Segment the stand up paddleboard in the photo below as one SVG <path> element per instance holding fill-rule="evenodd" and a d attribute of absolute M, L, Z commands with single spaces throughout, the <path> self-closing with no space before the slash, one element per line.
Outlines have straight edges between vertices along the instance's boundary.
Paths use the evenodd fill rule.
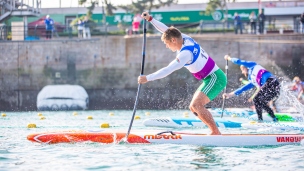
<path fill-rule="evenodd" d="M 206 146 L 254 146 L 277 145 L 300 144 L 302 139 L 304 139 L 304 135 L 294 134 L 272 134 L 268 135 L 258 134 L 235 134 L 213 135 L 199 134 L 180 132 L 176 132 L 168 131 L 164 132 L 152 131 L 131 131 L 131 133 L 129 134 L 127 142 L 134 144 L 148 144 L 152 143 L 161 144 L 184 144 Z M 33 142 L 54 144 L 57 143 L 71 143 L 84 142 L 88 141 L 109 144 L 116 144 L 122 141 L 126 134 L 125 132 L 121 131 L 116 131 L 103 131 L 99 132 L 81 131 L 59 132 L 41 133 L 28 135 L 27 139 Z"/>
<path fill-rule="evenodd" d="M 224 109 L 223 114 L 227 116 L 230 116 L 235 115 L 239 117 L 246 117 L 246 116 L 248 117 L 254 114 L 256 114 L 256 112 L 250 109 L 234 108 L 226 108 L 228 109 Z M 218 108 L 210 108 L 209 110 L 208 108 L 209 112 L 213 115 L 212 116 L 216 117 L 220 117 L 222 113 L 222 109 Z"/>
<path fill-rule="evenodd" d="M 255 114 L 257 113 L 253 110 L 245 108 L 246 109 L 240 108 L 227 108 L 226 110 L 225 108 L 223 114 L 227 116 L 242 117 L 249 117 L 257 115 Z M 291 112 L 275 113 L 275 114 L 279 119 L 283 119 L 280 121 L 284 121 L 291 120 L 288 118 L 293 118 L 296 120 L 298 120 L 300 118 L 300 120 L 304 120 L 303 119 L 299 117 L 303 117 L 302 116 L 299 112 L 295 112 L 293 109 Z M 212 115 L 212 116 L 216 117 L 220 117 L 222 112 L 222 109 L 216 108 L 210 108 L 209 111 Z M 264 114 L 262 115 L 266 115 L 268 114 Z"/>
<path fill-rule="evenodd" d="M 248 123 L 243 123 L 242 126 L 243 128 L 254 129 L 266 129 L 283 130 L 295 130 L 304 131 L 304 123 L 302 122 L 268 122 L 260 123 L 253 121 L 252 121 Z"/>
<path fill-rule="evenodd" d="M 194 119 L 178 118 L 165 117 L 163 118 L 152 118 L 144 120 L 143 123 L 145 126 L 158 127 L 176 128 L 193 127 L 207 127 L 202 121 L 198 119 Z M 237 122 L 230 121 L 219 118 L 214 118 L 216 125 L 221 128 L 237 128 L 241 127 L 241 123 Z"/>
<path fill-rule="evenodd" d="M 303 120 L 303 115 L 301 114 L 297 114 L 281 113 L 275 113 L 276 118 L 280 121 L 287 122 L 302 122 Z M 263 113 L 263 121 L 273 121 L 273 117 L 272 119 L 269 114 L 265 113 Z M 257 114 L 255 114 L 251 116 L 248 118 L 251 120 L 258 120 L 258 118 Z"/>

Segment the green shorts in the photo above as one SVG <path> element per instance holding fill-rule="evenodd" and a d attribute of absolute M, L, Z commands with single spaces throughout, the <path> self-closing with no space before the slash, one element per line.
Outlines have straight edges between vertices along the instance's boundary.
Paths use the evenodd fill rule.
<path fill-rule="evenodd" d="M 220 92 L 224 89 L 227 83 L 227 78 L 224 72 L 220 69 L 218 69 L 218 70 L 208 76 L 202 80 L 203 83 L 201 84 L 197 90 L 203 92 L 210 100 L 210 101 L 217 97 Z"/>

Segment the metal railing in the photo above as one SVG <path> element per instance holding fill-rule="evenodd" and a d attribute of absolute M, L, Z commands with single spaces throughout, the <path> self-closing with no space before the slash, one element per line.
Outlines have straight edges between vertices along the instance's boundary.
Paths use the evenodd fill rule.
<path fill-rule="evenodd" d="M 0 10 L 1 8 L 0 15 L 0 21 L 2 21 L 9 17 L 10 16 L 36 16 L 41 13 L 41 0 L 1 0 L 0 3 Z"/>
<path fill-rule="evenodd" d="M 262 23 L 256 22 L 252 23 L 248 20 L 242 20 L 242 23 L 239 25 L 235 25 L 234 21 L 223 22 L 205 21 L 199 23 L 197 27 L 197 33 L 202 33 L 210 31 L 218 30 L 219 32 L 223 31 L 236 31 L 236 29 L 239 33 L 241 29 L 243 33 L 253 34 L 254 33 L 260 34 L 277 33 L 283 34 L 286 33 L 303 33 L 303 26 L 301 22 L 297 19 L 295 21 L 281 20 L 268 20 L 263 23 L 263 25 L 260 24 Z"/>
<path fill-rule="evenodd" d="M 260 31 L 260 25 L 257 21 L 253 30 L 249 21 L 243 21 L 241 25 L 237 28 L 235 26 L 233 21 L 225 22 L 207 22 L 195 23 L 191 25 L 177 25 L 176 27 L 180 29 L 182 32 L 187 33 L 204 34 L 209 32 L 214 33 L 230 32 L 233 33 L 236 31 L 240 32 L 241 29 L 243 34 L 267 34 L 276 33 L 280 34 L 289 33 L 303 33 L 304 31 L 303 25 L 299 22 L 296 22 L 293 26 L 292 23 L 287 24 L 276 22 L 278 23 L 266 22 L 264 24 L 264 28 Z M 54 25 L 52 30 L 47 31 L 45 25 L 41 25 L 13 26 L 7 26 L 3 24 L 0 27 L 0 40 L 42 40 L 47 39 L 47 35 L 52 37 L 50 39 L 67 38 L 84 38 L 84 30 L 79 29 L 78 26 L 60 25 Z M 118 28 L 117 26 L 101 25 L 96 24 L 94 27 L 90 27 L 90 34 L 91 36 L 102 35 L 132 35 L 132 26 L 126 26 Z M 152 31 L 151 29 L 149 31 L 154 33 L 158 32 L 156 30 Z M 86 34 L 86 38 L 91 37 Z"/>

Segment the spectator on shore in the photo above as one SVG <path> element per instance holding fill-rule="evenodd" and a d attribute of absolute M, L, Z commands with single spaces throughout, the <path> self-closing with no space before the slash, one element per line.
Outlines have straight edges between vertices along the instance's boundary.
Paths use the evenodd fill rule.
<path fill-rule="evenodd" d="M 83 23 L 81 19 L 79 19 L 77 24 L 78 34 L 78 38 L 82 38 L 83 36 Z"/>
<path fill-rule="evenodd" d="M 52 38 L 52 34 L 54 22 L 53 19 L 51 19 L 49 15 L 47 15 L 44 22 L 46 27 L 46 39 L 51 39 Z"/>
<path fill-rule="evenodd" d="M 240 34 L 242 34 L 242 24 L 241 19 L 237 12 L 235 12 L 234 17 L 234 24 L 235 34 L 238 34 L 238 29 L 240 29 Z"/>
<path fill-rule="evenodd" d="M 251 34 L 256 34 L 256 21 L 257 17 L 254 11 L 252 11 L 249 17 L 251 29 Z"/>
<path fill-rule="evenodd" d="M 134 17 L 132 24 L 132 28 L 133 34 L 139 34 L 140 20 L 139 21 L 138 17 Z"/>
<path fill-rule="evenodd" d="M 266 17 L 265 16 L 262 9 L 261 11 L 260 9 L 258 18 L 259 22 L 259 32 L 261 35 L 264 31 L 264 25 Z"/>
<path fill-rule="evenodd" d="M 200 35 L 203 29 L 203 20 L 200 20 L 200 23 L 198 27 L 198 32 Z"/>
<path fill-rule="evenodd" d="M 300 20 L 302 28 L 302 32 L 304 35 L 304 11 L 301 15 Z"/>
<path fill-rule="evenodd" d="M 89 28 L 90 24 L 89 22 L 90 22 L 87 16 L 84 17 L 83 26 L 83 38 L 87 38 L 88 36 L 89 40 L 91 38 L 90 27 Z"/>

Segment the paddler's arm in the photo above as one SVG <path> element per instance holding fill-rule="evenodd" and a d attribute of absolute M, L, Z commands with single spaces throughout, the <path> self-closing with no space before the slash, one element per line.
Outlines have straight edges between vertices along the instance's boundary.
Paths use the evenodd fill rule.
<path fill-rule="evenodd" d="M 241 83 L 245 85 L 249 83 L 249 81 L 242 78 L 238 79 L 242 82 Z"/>
<path fill-rule="evenodd" d="M 190 51 L 181 51 L 183 52 L 179 53 L 175 60 L 174 60 L 167 66 L 153 73 L 146 76 L 146 75 L 139 76 L 138 79 L 138 83 L 141 84 L 147 83 L 148 81 L 152 81 L 163 78 L 169 75 L 173 72 L 179 69 L 180 69 L 187 63 L 191 60 L 191 55 L 192 55 Z"/>
<path fill-rule="evenodd" d="M 249 61 L 241 60 L 237 58 L 233 58 L 228 55 L 225 55 L 225 60 L 228 60 L 235 64 L 240 65 L 242 65 L 246 67 L 246 68 L 250 68 L 256 65 L 257 65 L 257 63 L 252 61 Z"/>
<path fill-rule="evenodd" d="M 229 93 L 225 93 L 223 94 L 223 98 L 229 98 L 231 97 L 240 95 L 241 93 L 250 89 L 254 87 L 256 87 L 251 83 L 249 83 L 245 85 L 234 91 Z"/>
<path fill-rule="evenodd" d="M 168 26 L 167 26 L 161 22 L 155 19 L 147 12 L 143 12 L 141 16 L 143 18 L 150 22 L 159 32 L 164 33 L 168 28 Z"/>
<path fill-rule="evenodd" d="M 248 100 L 248 102 L 252 102 L 254 98 L 260 90 L 260 88 L 258 87 L 256 87 L 256 90 L 253 94 Z M 245 85 L 249 83 L 249 81 L 242 78 L 240 78 L 240 80 L 244 85 L 245 83 Z"/>
<path fill-rule="evenodd" d="M 254 93 L 248 100 L 248 102 L 252 102 L 254 98 L 258 93 L 260 90 L 260 88 L 258 87 L 256 87 L 256 91 Z"/>

